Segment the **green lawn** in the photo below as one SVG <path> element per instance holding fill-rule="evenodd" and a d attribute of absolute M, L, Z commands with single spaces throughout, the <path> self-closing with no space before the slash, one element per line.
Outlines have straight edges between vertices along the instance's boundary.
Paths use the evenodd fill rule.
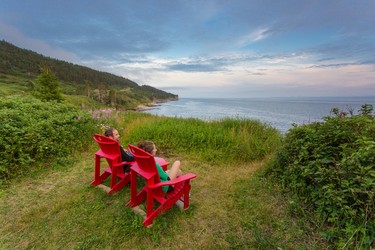
<path fill-rule="evenodd" d="M 242 165 L 216 165 L 205 164 L 180 157 L 184 172 L 195 172 L 199 176 L 192 181 L 192 193 L 190 210 L 181 211 L 177 206 L 156 219 L 151 228 L 143 228 L 140 215 L 135 215 L 132 210 L 124 205 L 129 199 L 129 185 L 115 195 L 109 196 L 101 189 L 90 185 L 93 175 L 93 155 L 96 149 L 94 144 L 91 150 L 78 156 L 74 164 L 68 168 L 61 168 L 32 175 L 16 181 L 8 188 L 1 192 L 0 217 L 2 224 L 0 231 L 0 249 L 148 249 L 152 248 L 165 249 L 321 249 L 326 247 L 319 237 L 313 235 L 307 231 L 304 224 L 292 218 L 288 212 L 287 204 L 279 192 L 268 185 L 257 174 L 262 167 L 264 160 Z"/>

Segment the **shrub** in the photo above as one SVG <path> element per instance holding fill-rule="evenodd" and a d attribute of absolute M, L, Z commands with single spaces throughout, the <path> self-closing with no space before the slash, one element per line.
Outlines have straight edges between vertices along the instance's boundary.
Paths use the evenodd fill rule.
<path fill-rule="evenodd" d="M 372 109 L 364 105 L 365 110 L 361 110 L 361 115 L 346 117 L 346 113 L 334 111 L 337 117 L 326 117 L 323 122 L 316 123 L 300 126 L 294 126 L 285 136 L 283 146 L 277 153 L 267 172 L 298 197 L 302 201 L 311 206 L 319 219 L 318 223 L 325 223 L 323 233 L 329 241 L 334 243 L 341 248 L 366 248 L 373 246 L 375 237 L 374 206 L 375 182 L 375 119 L 369 113 Z"/>
<path fill-rule="evenodd" d="M 44 68 L 33 84 L 35 89 L 34 94 L 38 99 L 45 101 L 50 101 L 55 100 L 53 101 L 61 102 L 63 98 L 62 97 L 61 91 L 59 88 L 59 83 L 57 79 L 54 75 L 48 68 Z"/>
<path fill-rule="evenodd" d="M 60 157 L 65 158 L 75 150 L 84 147 L 92 139 L 92 135 L 97 128 L 95 120 L 91 118 L 91 115 L 80 110 L 74 106 L 55 102 L 42 102 L 34 98 L 29 97 L 25 98 L 19 98 L 12 97 L 12 99 L 4 99 L 0 100 L 0 118 L 2 125 L 0 128 L 0 183 L 5 182 L 24 171 L 29 171 L 30 166 L 36 164 L 42 164 L 52 159 Z"/>

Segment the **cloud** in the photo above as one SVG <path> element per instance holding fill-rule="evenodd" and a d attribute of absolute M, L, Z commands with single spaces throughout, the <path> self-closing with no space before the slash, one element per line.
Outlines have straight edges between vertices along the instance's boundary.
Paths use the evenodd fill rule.
<path fill-rule="evenodd" d="M 364 93 L 374 93 L 374 88 L 367 87 L 374 83 L 375 57 L 375 27 L 374 23 L 375 1 L 363 1 L 359 3 L 350 0 L 282 1 L 245 0 L 219 1 L 210 0 L 204 1 L 159 1 L 146 4 L 144 1 L 94 1 L 90 2 L 78 0 L 73 4 L 69 1 L 57 1 L 37 0 L 33 1 L 7 0 L 0 3 L 0 37 L 20 47 L 30 49 L 51 57 L 81 64 L 128 78 L 140 84 L 147 84 L 155 87 L 172 88 L 180 95 L 194 95 L 193 91 L 209 95 L 262 95 L 313 94 L 344 93 L 345 89 L 354 93 L 360 91 L 352 87 L 356 84 L 364 88 Z"/>
<path fill-rule="evenodd" d="M 180 63 L 178 64 L 168 65 L 168 70 L 174 70 L 188 72 L 212 72 L 222 70 L 222 68 L 215 65 L 196 64 L 186 64 Z"/>
<path fill-rule="evenodd" d="M 307 68 L 338 68 L 350 66 L 356 65 L 360 65 L 357 63 L 339 63 L 335 64 L 328 64 L 314 65 Z"/>
<path fill-rule="evenodd" d="M 259 28 L 255 30 L 250 32 L 250 34 L 246 34 L 238 39 L 236 43 L 239 48 L 245 47 L 255 42 L 268 38 L 271 34 L 271 33 L 268 28 Z"/>

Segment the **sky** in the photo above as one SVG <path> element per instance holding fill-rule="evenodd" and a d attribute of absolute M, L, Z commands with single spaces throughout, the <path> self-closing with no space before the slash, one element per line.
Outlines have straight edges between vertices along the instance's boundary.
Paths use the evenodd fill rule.
<path fill-rule="evenodd" d="M 40 0 L 0 0 L 0 39 L 47 56 L 110 73 L 130 79 L 141 85 L 148 85 L 184 97 L 235 97 L 244 98 L 248 97 L 327 96 L 375 96 L 375 0 L 200 0 L 66 0 L 62 1 Z"/>

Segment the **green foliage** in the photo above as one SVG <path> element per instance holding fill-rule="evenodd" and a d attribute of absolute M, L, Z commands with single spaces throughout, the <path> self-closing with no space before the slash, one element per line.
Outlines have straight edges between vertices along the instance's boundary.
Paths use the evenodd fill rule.
<path fill-rule="evenodd" d="M 267 183 L 258 179 L 253 173 L 265 164 L 262 160 L 250 163 L 226 161 L 222 155 L 216 160 L 225 162 L 225 166 L 219 166 L 216 161 L 199 160 L 195 161 L 195 151 L 186 150 L 183 145 L 175 149 L 168 147 L 169 157 L 163 147 L 158 147 L 168 161 L 173 152 L 179 153 L 178 158 L 183 162 L 183 170 L 196 173 L 198 177 L 192 183 L 192 193 L 189 210 L 183 211 L 176 207 L 158 217 L 151 228 L 145 228 L 141 223 L 143 218 L 124 205 L 130 198 L 130 187 L 127 186 L 115 195 L 108 196 L 103 190 L 90 186 L 93 176 L 93 155 L 98 147 L 93 141 L 91 132 L 84 132 L 82 136 L 91 142 L 92 148 L 81 154 L 77 154 L 69 168 L 47 171 L 23 178 L 17 184 L 5 189 L 0 195 L 3 202 L 0 202 L 0 245 L 5 249 L 41 249 L 45 248 L 56 249 L 64 248 L 75 249 L 246 249 L 327 249 L 325 245 L 315 241 L 319 236 L 313 237 L 297 222 L 285 211 L 284 198 L 280 195 L 279 190 L 271 188 Z M 116 123 L 112 120 L 104 120 L 108 111 L 100 110 L 100 122 L 118 128 L 124 142 L 131 142 L 128 138 L 134 138 L 133 144 L 141 138 L 155 137 L 156 143 L 168 146 L 168 142 L 163 140 L 163 134 L 172 133 L 175 139 L 180 136 L 188 138 L 197 132 L 203 133 L 212 130 L 206 137 L 213 137 L 213 132 L 222 133 L 231 132 L 230 136 L 239 141 L 263 136 L 269 139 L 264 141 L 272 150 L 278 144 L 280 137 L 278 132 L 255 121 L 231 119 L 210 123 L 192 119 L 185 120 L 159 117 L 137 112 L 121 112 Z M 207 138 L 206 142 L 195 142 L 202 149 L 212 147 L 213 138 Z M 36 100 L 28 102 L 37 104 L 44 108 L 44 103 Z M 145 127 L 151 126 L 144 135 L 138 133 Z M 229 153 L 217 146 L 218 151 Z M 24 102 L 16 101 L 14 107 Z M 234 144 L 230 139 L 222 141 Z M 157 131 L 158 124 L 164 128 Z M 108 178 L 103 184 L 109 185 Z M 198 136 L 203 141 L 204 134 Z M 179 129 L 178 133 L 174 132 L 175 127 Z M 64 140 L 58 146 L 64 146 Z M 117 116 L 112 113 L 108 116 Z M 156 131 L 162 134 L 155 135 Z M 143 204 L 139 207 L 144 210 Z"/>
<path fill-rule="evenodd" d="M 44 68 L 33 84 L 34 84 L 35 91 L 34 95 L 39 99 L 45 101 L 50 101 L 54 100 L 58 102 L 62 102 L 62 97 L 61 92 L 59 88 L 59 83 L 55 76 L 53 74 L 48 68 Z"/>
<path fill-rule="evenodd" d="M 7 96 L 16 94 L 20 95 L 24 95 L 26 92 L 30 92 L 30 88 L 32 84 L 30 80 L 26 78 L 18 77 L 8 75 L 4 75 L 0 73 L 0 97 L 3 96 Z"/>
<path fill-rule="evenodd" d="M 341 248 L 366 248 L 373 246 L 375 238 L 375 210 L 374 206 L 375 184 L 375 118 L 370 115 L 371 107 L 365 104 L 360 111 L 361 115 L 352 116 L 348 117 L 337 109 L 332 111 L 337 117 L 326 117 L 323 122 L 294 127 L 287 133 L 282 147 L 277 154 L 268 170 L 269 174 L 276 178 L 282 185 L 292 191 L 302 201 L 312 207 L 318 217 L 317 224 L 326 223 L 323 232 L 326 238 Z"/>
<path fill-rule="evenodd" d="M 0 75 L 16 77 L 23 79 L 32 79 L 36 77 L 40 74 L 40 68 L 48 67 L 55 75 L 60 84 L 63 93 L 67 95 L 79 95 L 88 97 L 100 102 L 101 104 L 110 105 L 118 107 L 135 108 L 137 105 L 159 100 L 172 99 L 178 98 L 178 96 L 149 86 L 140 86 L 136 83 L 126 78 L 114 75 L 109 73 L 97 71 L 86 67 L 43 56 L 32 51 L 22 49 L 4 41 L 0 41 Z"/>
<path fill-rule="evenodd" d="M 206 122 L 198 119 L 184 119 L 163 117 L 152 122 L 144 123 L 133 129 L 128 137 L 128 141 L 136 144 L 139 140 L 151 140 L 155 142 L 159 149 L 168 153 L 172 151 L 200 156 L 202 160 L 210 162 L 219 162 L 242 161 L 249 162 L 256 159 L 261 159 L 266 155 L 274 151 L 279 144 L 281 137 L 278 131 L 260 122 L 247 119 L 226 119 L 219 121 Z"/>
<path fill-rule="evenodd" d="M 91 141 L 92 135 L 97 129 L 96 122 L 88 113 L 81 111 L 74 106 L 64 104 L 55 102 L 42 102 L 34 98 L 26 98 L 14 97 L 11 99 L 5 98 L 0 100 L 0 119 L 2 122 L 0 129 L 0 183 L 5 182 L 22 172 L 29 171 L 31 166 L 35 164 L 42 164 L 49 165 L 50 160 L 60 158 L 67 158 L 74 150 L 82 148 Z"/>
<path fill-rule="evenodd" d="M 236 225 L 231 232 L 243 235 L 243 240 L 235 240 L 232 244 L 232 249 L 248 249 L 248 245 L 253 249 L 328 249 L 322 242 L 321 245 L 315 242 L 322 239 L 318 234 L 314 235 L 314 229 L 302 218 L 297 218 L 292 214 L 288 213 L 287 202 L 279 187 L 271 185 L 266 179 L 261 177 L 262 173 L 258 171 L 253 176 L 237 180 L 233 184 L 233 195 L 234 202 L 228 211 L 235 216 L 239 216 L 241 221 L 240 225 Z"/>
<path fill-rule="evenodd" d="M 365 104 L 363 105 L 362 105 L 360 110 L 359 110 L 362 115 L 371 115 L 373 112 L 373 106 L 369 104 Z"/>

